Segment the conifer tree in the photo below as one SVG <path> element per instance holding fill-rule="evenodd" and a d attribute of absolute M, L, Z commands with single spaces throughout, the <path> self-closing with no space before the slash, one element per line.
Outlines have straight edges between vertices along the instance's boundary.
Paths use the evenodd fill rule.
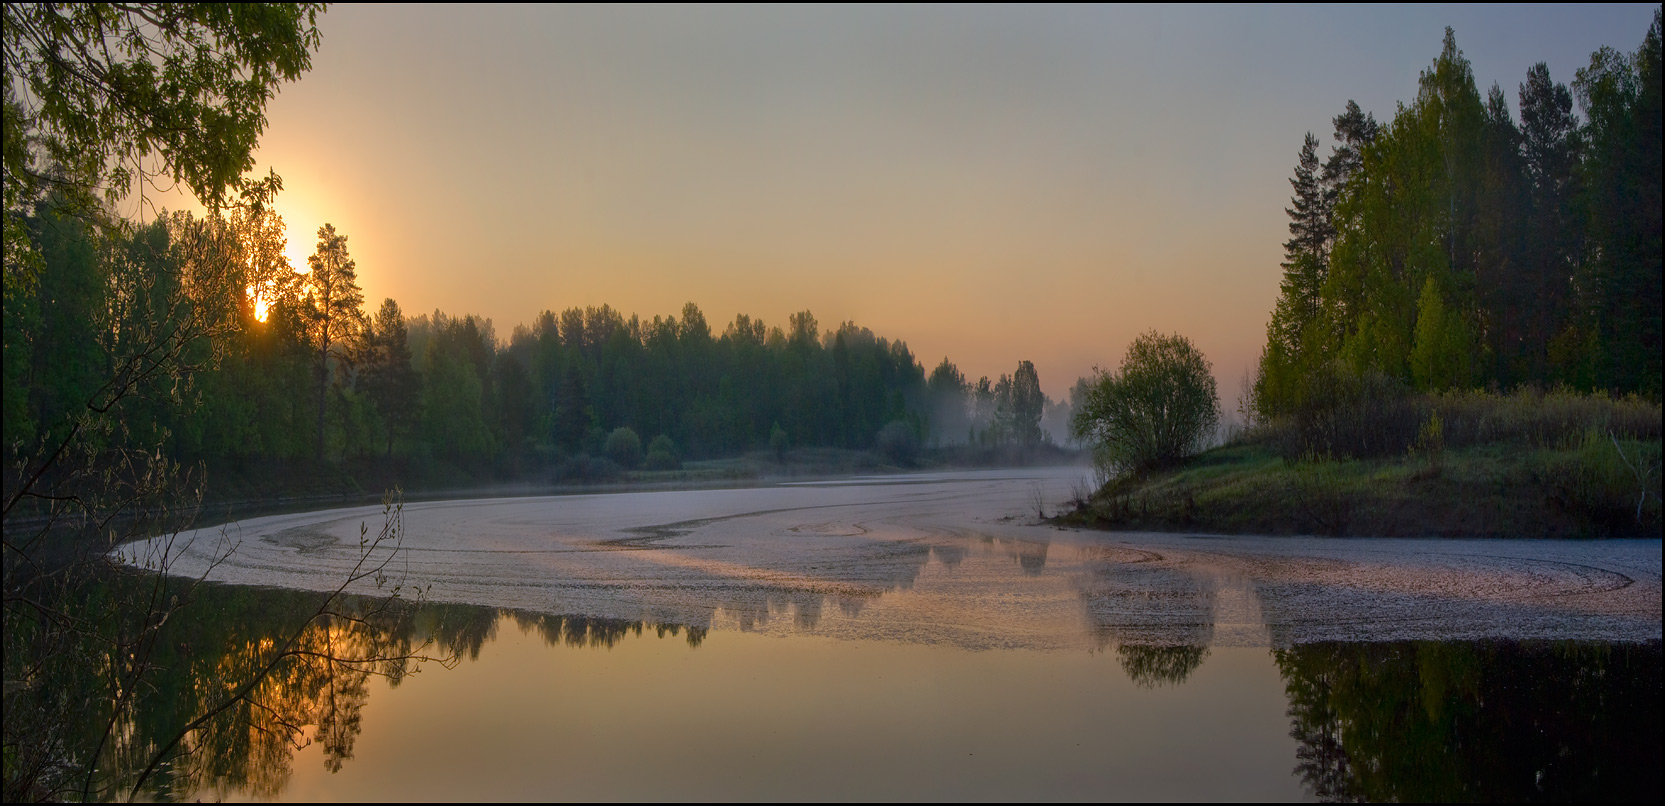
<path fill-rule="evenodd" d="M 414 371 L 408 340 L 408 329 L 401 309 L 393 299 L 387 298 L 366 330 L 365 344 L 360 359 L 360 382 L 386 426 L 386 454 L 391 457 L 395 437 L 408 429 L 415 414 L 420 382 Z"/>
<path fill-rule="evenodd" d="M 347 236 L 338 234 L 330 223 L 319 228 L 316 252 L 308 258 L 310 271 L 304 279 L 307 297 L 306 313 L 312 342 L 317 352 L 315 371 L 318 383 L 316 448 L 315 458 L 320 461 L 324 458 L 326 394 L 331 381 L 331 363 L 350 360 L 347 349 L 363 329 L 362 294 L 356 282 L 356 263 L 347 252 Z"/>
<path fill-rule="evenodd" d="M 1576 272 L 1580 249 L 1576 204 L 1578 189 L 1576 170 L 1579 157 L 1578 121 L 1573 111 L 1573 100 L 1566 85 L 1553 83 L 1545 63 L 1533 65 L 1519 90 L 1522 168 L 1527 188 L 1526 230 L 1520 271 L 1511 287 L 1512 296 L 1521 302 L 1516 312 L 1521 338 L 1519 352 L 1529 378 L 1541 383 L 1550 381 L 1548 366 L 1548 343 L 1564 326 L 1571 301 L 1571 279 Z"/>

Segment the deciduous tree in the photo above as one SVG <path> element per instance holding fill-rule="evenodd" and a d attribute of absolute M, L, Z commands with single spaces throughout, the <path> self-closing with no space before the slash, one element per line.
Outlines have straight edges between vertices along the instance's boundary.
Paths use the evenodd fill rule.
<path fill-rule="evenodd" d="M 1139 473 L 1173 464 L 1202 449 L 1214 438 L 1221 412 L 1211 364 L 1185 336 L 1167 336 L 1151 331 L 1133 340 L 1117 372 L 1100 372 L 1088 385 L 1084 401 L 1073 417 L 1073 430 L 1077 439 L 1093 448 L 1096 463 L 1106 474 Z"/>

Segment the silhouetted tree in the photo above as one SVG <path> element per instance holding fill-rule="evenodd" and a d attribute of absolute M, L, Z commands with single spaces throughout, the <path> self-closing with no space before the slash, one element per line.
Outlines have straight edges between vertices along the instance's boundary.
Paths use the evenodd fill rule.
<path fill-rule="evenodd" d="M 420 389 L 420 381 L 412 365 L 405 317 L 394 299 L 387 298 L 365 330 L 366 336 L 359 364 L 359 381 L 385 425 L 387 455 L 391 456 L 395 438 L 408 432 L 414 422 Z"/>
<path fill-rule="evenodd" d="M 308 259 L 310 270 L 303 280 L 306 297 L 305 311 L 308 324 L 308 334 L 316 352 L 317 404 L 316 460 L 323 460 L 326 435 L 325 420 L 327 391 L 332 381 L 332 366 L 351 359 L 347 349 L 363 328 L 362 295 L 356 281 L 356 263 L 348 254 L 345 236 L 337 233 L 330 223 L 319 228 L 317 249 Z"/>
<path fill-rule="evenodd" d="M 1042 440 L 1043 435 L 1040 425 L 1047 400 L 1040 388 L 1038 376 L 1032 361 L 1022 360 L 1012 376 L 1009 395 L 1009 416 L 1007 430 L 1013 440 L 1021 445 L 1036 445 Z"/>

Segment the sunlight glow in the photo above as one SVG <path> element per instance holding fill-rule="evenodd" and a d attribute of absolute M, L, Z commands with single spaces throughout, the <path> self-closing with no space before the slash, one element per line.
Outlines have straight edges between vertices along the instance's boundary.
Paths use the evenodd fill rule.
<path fill-rule="evenodd" d="M 272 301 L 271 296 L 266 289 L 257 288 L 253 285 L 246 287 L 246 292 L 253 306 L 254 316 L 257 321 L 266 322 Z"/>
<path fill-rule="evenodd" d="M 294 225 L 286 226 L 286 238 L 285 255 L 294 271 L 301 274 L 309 273 L 310 269 L 307 259 L 312 253 L 315 238 L 309 237 L 304 228 L 298 230 Z"/>

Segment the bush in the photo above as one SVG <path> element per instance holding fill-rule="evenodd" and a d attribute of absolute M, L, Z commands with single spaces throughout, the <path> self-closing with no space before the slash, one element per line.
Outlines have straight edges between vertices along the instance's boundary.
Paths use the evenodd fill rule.
<path fill-rule="evenodd" d="M 617 464 L 627 469 L 632 469 L 638 466 L 644 457 L 640 438 L 634 430 L 628 427 L 620 427 L 613 430 L 608 436 L 605 443 L 605 454 Z"/>
<path fill-rule="evenodd" d="M 910 425 L 898 419 L 889 423 L 881 429 L 876 438 L 876 445 L 880 453 L 893 463 L 900 465 L 912 465 L 917 457 L 920 445 L 918 436 Z"/>
<path fill-rule="evenodd" d="M 1661 431 L 1660 405 L 1633 397 L 1617 399 L 1562 390 L 1546 393 L 1526 388 L 1506 395 L 1481 392 L 1451 392 L 1433 395 L 1412 393 L 1405 385 L 1383 375 L 1356 375 L 1333 363 L 1308 378 L 1308 394 L 1288 415 L 1259 424 L 1249 438 L 1268 444 L 1280 455 L 1291 460 L 1313 457 L 1341 459 L 1391 458 L 1425 451 L 1432 421 L 1440 422 L 1440 449 L 1455 450 L 1482 444 L 1512 443 L 1527 447 L 1558 447 L 1570 440 L 1581 440 L 1587 430 L 1612 434 L 1620 440 L 1659 440 Z"/>
<path fill-rule="evenodd" d="M 658 435 L 650 442 L 645 460 L 645 467 L 650 470 L 671 470 L 678 469 L 681 465 L 674 443 L 668 436 Z"/>
<path fill-rule="evenodd" d="M 593 482 L 609 480 L 617 476 L 620 468 L 610 459 L 603 457 L 594 457 L 582 453 L 569 456 L 555 466 L 553 474 L 555 480 L 563 482 Z"/>
<path fill-rule="evenodd" d="M 1568 452 L 1549 464 L 1542 474 L 1550 499 L 1566 510 L 1582 516 L 1598 526 L 1603 534 L 1658 534 L 1661 520 L 1660 476 L 1661 452 L 1659 441 L 1622 440 L 1609 433 L 1590 428 L 1582 436 L 1567 440 Z"/>
<path fill-rule="evenodd" d="M 1287 459 L 1388 457 L 1406 454 L 1429 421 L 1431 412 L 1417 405 L 1408 386 L 1381 373 L 1357 374 L 1337 360 L 1318 367 L 1306 380 L 1305 395 L 1266 434 L 1274 440 L 1276 450 Z"/>
<path fill-rule="evenodd" d="M 1118 372 L 1101 372 L 1089 382 L 1083 403 L 1072 420 L 1073 436 L 1093 449 L 1095 462 L 1105 473 L 1140 473 L 1172 465 L 1205 448 L 1215 435 L 1221 415 L 1217 391 L 1210 363 L 1187 338 L 1178 335 L 1164 336 L 1153 331 L 1137 337 L 1129 347 Z"/>

